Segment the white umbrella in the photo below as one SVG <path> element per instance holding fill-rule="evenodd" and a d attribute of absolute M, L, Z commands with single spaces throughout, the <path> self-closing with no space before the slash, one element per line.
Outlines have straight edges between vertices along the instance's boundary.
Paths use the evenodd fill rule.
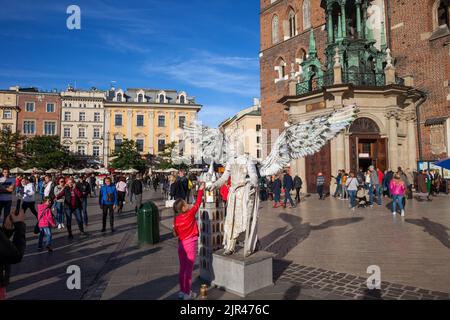
<path fill-rule="evenodd" d="M 61 172 L 59 171 L 61 170 L 53 169 L 53 168 L 48 170 L 44 173 L 49 174 L 53 174 Z"/>
<path fill-rule="evenodd" d="M 179 170 L 177 169 L 172 168 L 164 170 L 165 173 L 177 172 Z"/>
<path fill-rule="evenodd" d="M 25 173 L 24 170 L 18 167 L 14 168 L 9 171 L 14 174 L 18 174 Z"/>
<path fill-rule="evenodd" d="M 109 174 L 109 172 L 106 168 L 102 168 L 95 171 L 96 172 L 100 174 Z"/>
<path fill-rule="evenodd" d="M 32 169 L 25 170 L 24 173 L 37 173 L 42 172 L 40 169 L 36 168 L 30 168 Z"/>
<path fill-rule="evenodd" d="M 66 174 L 70 175 L 78 173 L 74 170 L 75 169 L 69 168 L 61 172 L 64 174 Z"/>
<path fill-rule="evenodd" d="M 203 169 L 195 168 L 191 169 L 189 169 L 189 172 L 203 172 Z"/>
<path fill-rule="evenodd" d="M 123 173 L 128 173 L 132 174 L 140 172 L 139 171 L 133 168 L 132 169 L 124 170 Z"/>

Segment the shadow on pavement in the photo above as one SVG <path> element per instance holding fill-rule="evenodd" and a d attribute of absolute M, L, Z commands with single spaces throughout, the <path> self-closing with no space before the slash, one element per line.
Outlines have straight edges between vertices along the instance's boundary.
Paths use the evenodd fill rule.
<path fill-rule="evenodd" d="M 421 219 L 405 219 L 405 222 L 413 224 L 424 228 L 423 231 L 429 234 L 435 238 L 439 241 L 446 247 L 450 250 L 450 240 L 449 235 L 447 231 L 450 230 L 448 227 L 439 223 L 431 221 L 430 219 L 424 217 Z"/>
<path fill-rule="evenodd" d="M 274 258 L 279 259 L 284 257 L 294 248 L 308 237 L 312 231 L 326 229 L 326 228 L 344 226 L 349 224 L 361 222 L 364 218 L 360 217 L 346 218 L 342 218 L 325 221 L 325 222 L 319 225 L 312 225 L 309 223 L 302 223 L 302 218 L 291 214 L 282 213 L 278 216 L 284 221 L 287 222 L 290 226 L 281 227 L 273 231 L 269 234 L 261 239 L 261 244 L 264 250 L 271 252 L 275 254 Z"/>

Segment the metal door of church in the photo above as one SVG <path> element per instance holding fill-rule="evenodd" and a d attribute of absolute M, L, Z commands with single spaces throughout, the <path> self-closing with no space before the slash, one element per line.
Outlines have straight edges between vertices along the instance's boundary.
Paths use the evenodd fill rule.
<path fill-rule="evenodd" d="M 307 193 L 316 193 L 316 180 L 318 172 L 322 172 L 325 178 L 325 184 L 324 191 L 329 193 L 329 184 L 331 177 L 331 149 L 329 141 L 321 150 L 321 151 L 311 156 L 305 157 L 305 167 L 306 171 L 305 174 L 307 181 Z"/>

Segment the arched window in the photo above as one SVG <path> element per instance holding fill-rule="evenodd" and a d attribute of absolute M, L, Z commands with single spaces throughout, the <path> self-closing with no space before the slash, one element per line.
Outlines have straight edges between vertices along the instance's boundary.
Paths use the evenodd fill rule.
<path fill-rule="evenodd" d="M 283 80 L 287 80 L 286 71 L 286 63 L 282 57 L 279 57 L 276 61 L 275 71 L 277 71 L 277 77 L 275 80 L 276 83 Z"/>
<path fill-rule="evenodd" d="M 144 95 L 140 94 L 138 96 L 138 102 L 141 103 L 143 102 L 143 96 Z"/>
<path fill-rule="evenodd" d="M 165 101 L 165 97 L 162 93 L 159 97 L 159 101 L 160 103 L 164 103 Z"/>
<path fill-rule="evenodd" d="M 184 95 L 181 95 L 179 100 L 180 102 L 180 104 L 185 104 L 185 99 Z"/>
<path fill-rule="evenodd" d="M 310 28 L 311 28 L 311 4 L 310 0 L 304 0 L 303 3 L 302 11 L 303 13 L 303 29 L 306 30 Z"/>
<path fill-rule="evenodd" d="M 119 93 L 117 95 L 117 101 L 120 102 L 122 101 L 122 95 L 123 94 Z"/>
<path fill-rule="evenodd" d="M 291 9 L 289 13 L 289 33 L 290 37 L 294 37 L 296 34 L 296 17 L 295 12 Z"/>
<path fill-rule="evenodd" d="M 275 15 L 272 20 L 272 44 L 275 44 L 279 42 L 278 29 L 279 31 L 279 20 L 277 15 Z"/>
<path fill-rule="evenodd" d="M 438 9 L 437 7 L 437 12 L 438 26 L 448 25 L 446 26 L 450 28 L 450 0 L 441 0 Z"/>

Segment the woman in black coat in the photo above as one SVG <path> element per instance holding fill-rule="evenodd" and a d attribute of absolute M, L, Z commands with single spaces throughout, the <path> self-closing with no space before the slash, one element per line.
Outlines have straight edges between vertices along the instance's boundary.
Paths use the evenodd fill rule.
<path fill-rule="evenodd" d="M 24 221 L 25 216 L 23 210 L 17 216 L 13 213 L 9 215 L 5 222 L 4 226 L 0 230 L 0 300 L 5 299 L 6 293 L 6 288 L 9 283 L 10 273 L 10 265 L 19 263 L 23 257 L 26 245 L 26 239 L 25 235 L 26 231 L 26 227 Z M 11 242 L 10 237 L 13 237 Z"/>

